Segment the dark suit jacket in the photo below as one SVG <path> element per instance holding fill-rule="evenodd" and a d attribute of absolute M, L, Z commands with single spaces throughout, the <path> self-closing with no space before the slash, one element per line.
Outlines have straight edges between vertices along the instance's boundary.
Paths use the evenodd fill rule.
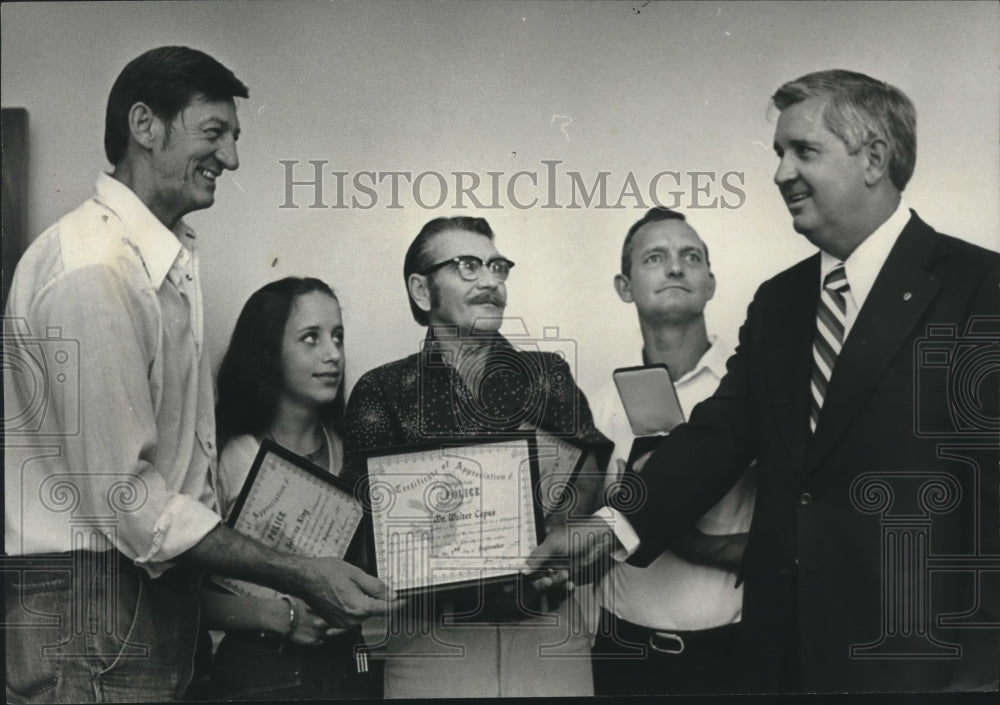
<path fill-rule="evenodd" d="M 737 349 L 716 394 L 695 408 L 688 423 L 672 431 L 640 474 L 648 492 L 641 506 L 623 509 L 643 542 L 631 561 L 643 566 L 720 498 L 755 457 L 760 479 L 756 507 L 744 560 L 744 624 L 748 689 L 773 690 L 790 647 L 799 652 L 806 691 L 913 691 L 996 686 L 1000 664 L 1000 548 L 998 544 L 998 321 L 1000 317 L 1000 255 L 934 231 L 913 214 L 883 266 L 838 358 L 815 434 L 808 426 L 809 382 L 819 285 L 818 253 L 762 284 L 749 308 Z M 992 325 L 992 333 L 978 339 L 966 332 L 967 322 L 977 315 L 980 329 Z M 982 625 L 978 628 L 956 628 L 940 622 L 957 613 L 951 620 Z M 994 572 L 968 570 L 993 563 Z"/>

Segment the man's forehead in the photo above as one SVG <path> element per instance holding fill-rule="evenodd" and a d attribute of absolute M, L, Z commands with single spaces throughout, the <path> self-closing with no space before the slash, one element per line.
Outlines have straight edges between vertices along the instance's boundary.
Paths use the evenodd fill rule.
<path fill-rule="evenodd" d="M 214 99 L 207 98 L 204 94 L 195 94 L 178 114 L 177 119 L 189 124 L 197 124 L 211 120 L 215 120 L 232 126 L 238 130 L 239 124 L 235 102 L 232 98 Z"/>
<path fill-rule="evenodd" d="M 430 243 L 429 251 L 435 261 L 446 259 L 462 255 L 473 255 L 478 256 L 485 260 L 489 257 L 497 254 L 497 250 L 492 240 L 486 235 L 465 230 L 454 229 L 439 233 L 433 237 Z"/>
<path fill-rule="evenodd" d="M 824 135 L 832 135 L 826 125 L 824 115 L 828 101 L 825 96 L 814 96 L 786 107 L 779 115 L 775 131 L 774 140 L 776 144 L 783 139 L 791 140 Z"/>
<path fill-rule="evenodd" d="M 694 229 L 684 221 L 676 220 L 664 220 L 648 223 L 636 232 L 635 250 L 640 252 L 658 248 L 669 247 L 679 249 L 693 247 L 703 252 L 704 246 L 700 238 Z"/>

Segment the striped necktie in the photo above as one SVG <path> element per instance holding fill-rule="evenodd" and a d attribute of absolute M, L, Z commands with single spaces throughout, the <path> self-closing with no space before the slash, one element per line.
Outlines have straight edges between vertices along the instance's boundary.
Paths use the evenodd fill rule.
<path fill-rule="evenodd" d="M 810 428 L 814 432 L 836 361 L 843 343 L 846 317 L 846 305 L 845 294 L 849 288 L 843 263 L 839 263 L 825 276 L 817 311 L 817 323 L 813 349 L 814 360 L 811 382 Z"/>

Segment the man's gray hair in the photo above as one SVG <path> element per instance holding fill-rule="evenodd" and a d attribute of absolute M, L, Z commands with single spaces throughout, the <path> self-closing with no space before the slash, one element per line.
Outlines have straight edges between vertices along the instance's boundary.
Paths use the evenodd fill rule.
<path fill-rule="evenodd" d="M 877 137 L 885 140 L 889 148 L 889 178 L 896 188 L 903 191 L 913 173 L 916 159 L 916 111 L 911 101 L 903 92 L 891 85 L 857 72 L 835 69 L 808 74 L 782 85 L 772 97 L 772 103 L 779 111 L 812 97 L 821 97 L 827 100 L 824 115 L 825 126 L 845 143 L 849 153 L 854 153 Z"/>

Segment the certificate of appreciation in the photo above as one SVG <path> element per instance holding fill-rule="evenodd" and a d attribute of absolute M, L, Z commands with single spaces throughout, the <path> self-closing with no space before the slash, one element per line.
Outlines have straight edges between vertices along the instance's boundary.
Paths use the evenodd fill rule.
<path fill-rule="evenodd" d="M 343 558 L 364 515 L 362 507 L 347 483 L 269 440 L 264 440 L 228 521 L 229 525 L 241 533 L 279 551 L 302 556 Z M 213 577 L 214 582 L 239 595 L 265 598 L 277 596 L 279 592 L 270 588 L 243 581 L 222 577 Z"/>
<path fill-rule="evenodd" d="M 456 587 L 472 581 L 495 581 L 517 576 L 526 566 L 526 558 L 543 537 L 537 450 L 534 437 L 507 437 L 443 443 L 417 448 L 378 450 L 366 455 L 371 523 L 377 575 L 401 594 L 445 587 Z"/>

